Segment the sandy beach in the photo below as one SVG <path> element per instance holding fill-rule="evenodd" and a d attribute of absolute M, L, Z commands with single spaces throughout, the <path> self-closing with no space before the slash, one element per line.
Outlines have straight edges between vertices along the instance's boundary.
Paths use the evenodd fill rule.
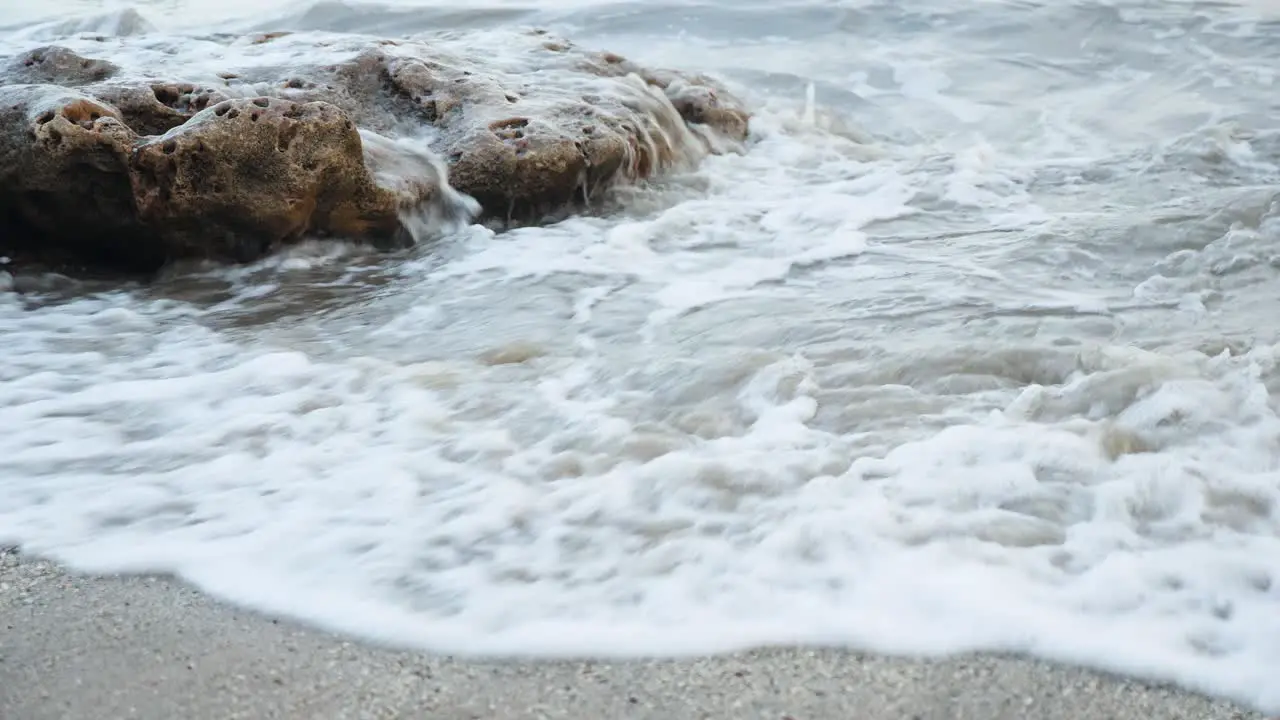
<path fill-rule="evenodd" d="M 695 660 L 608 662 L 482 662 L 387 650 L 228 607 L 180 584 L 157 577 L 84 577 L 68 573 L 51 563 L 0 550 L 0 718 L 7 720 L 302 718 L 411 718 L 496 720 L 534 718 L 743 718 L 808 720 L 826 718 L 950 720 L 973 719 L 1243 720 L 1262 717 L 1232 704 L 1173 689 L 1025 659 L 983 656 L 927 661 L 872 656 L 851 652 L 797 649 L 772 650 Z"/>

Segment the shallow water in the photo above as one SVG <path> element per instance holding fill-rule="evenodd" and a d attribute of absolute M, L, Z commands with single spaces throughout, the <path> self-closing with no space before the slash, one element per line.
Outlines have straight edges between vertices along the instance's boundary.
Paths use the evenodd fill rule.
<path fill-rule="evenodd" d="M 1007 649 L 1181 683 L 1280 713 L 1280 418 L 1272 392 L 1280 383 L 1275 295 L 1280 291 L 1280 137 L 1276 124 L 1280 9 L 1268 3 L 1144 2 L 529 2 L 349 4 L 168 0 L 132 4 L 146 23 L 84 0 L 85 21 L 42 24 L 30 4 L 0 3 L 6 47 L 22 50 L 77 31 L 171 33 L 283 29 L 400 35 L 455 27 L 493 28 L 495 48 L 508 28 L 530 24 L 651 64 L 716 73 L 735 86 L 756 113 L 748 150 L 621 194 L 614 213 L 498 235 L 477 226 L 395 257 L 308 246 L 249 269 L 180 271 L 151 288 L 106 288 L 15 278 L 23 293 L 0 292 L 0 426 L 0 538 L 91 570 L 172 571 L 225 598 L 360 635 L 441 651 L 540 655 L 716 652 L 755 644 L 806 642 L 904 652 Z"/>

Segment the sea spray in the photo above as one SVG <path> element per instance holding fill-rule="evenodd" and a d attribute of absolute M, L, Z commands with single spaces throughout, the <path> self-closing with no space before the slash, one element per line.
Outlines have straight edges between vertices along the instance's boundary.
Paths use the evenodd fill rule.
<path fill-rule="evenodd" d="M 395 138 L 389 138 L 363 128 L 360 132 L 363 145 L 365 160 L 375 179 L 381 186 L 397 191 L 403 199 L 400 217 L 403 227 L 416 244 L 459 230 L 479 215 L 481 206 L 475 199 L 454 189 L 448 182 L 448 169 L 444 162 L 430 147 L 430 134 L 420 134 Z"/>

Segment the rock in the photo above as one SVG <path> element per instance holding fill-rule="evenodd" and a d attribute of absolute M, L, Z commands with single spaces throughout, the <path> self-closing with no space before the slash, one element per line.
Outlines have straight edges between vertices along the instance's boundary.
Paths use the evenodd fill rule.
<path fill-rule="evenodd" d="M 445 33 L 396 42 L 337 36 L 318 39 L 284 33 L 189 39 L 161 51 L 134 52 L 135 38 L 94 38 L 28 50 L 8 60 L 0 89 L 0 253 L 147 271 L 183 257 L 248 262 L 305 236 L 331 236 L 396 244 L 421 235 L 421 225 L 463 219 L 478 211 L 483 219 L 502 226 L 551 220 L 596 204 L 605 190 L 618 183 L 640 180 L 739 147 L 748 134 L 749 113 L 710 78 L 641 68 L 614 54 L 585 51 L 543 32 Z M 90 47 L 116 62 L 84 57 Z"/>
<path fill-rule="evenodd" d="M 615 182 L 642 179 L 701 158 L 707 152 L 721 152 L 747 137 L 748 113 L 727 91 L 705 76 L 688 77 L 672 71 L 647 71 L 613 54 L 580 50 L 567 41 L 535 31 L 496 36 L 505 40 L 488 55 L 480 44 L 471 52 L 460 52 L 447 43 L 381 41 L 360 49 L 347 61 L 309 67 L 298 66 L 283 74 L 277 69 L 239 71 L 233 88 L 244 82 L 256 91 L 300 99 L 328 101 L 347 110 L 361 126 L 386 134 L 403 134 L 408 122 L 437 136 L 433 148 L 448 160 L 450 184 L 480 202 L 486 216 L 508 223 L 549 220 L 586 204 Z M 494 38 L 489 33 L 441 35 L 465 46 L 468 38 Z M 254 39 L 254 44 L 282 41 Z M 524 72 L 503 72 L 508 66 Z"/>
<path fill-rule="evenodd" d="M 300 103 L 264 98 L 229 100 L 196 114 L 191 120 L 161 136 L 137 136 L 116 108 L 73 90 L 44 85 L 0 87 L 0 172 L 0 205 L 10 226 L 23 232 L 5 234 L 26 255 L 141 272 L 155 270 L 174 259 L 197 258 L 242 262 L 255 259 L 306 235 L 334 235 L 388 241 L 401 233 L 400 216 L 406 203 L 425 200 L 425 191 L 413 198 L 378 186 L 365 162 L 360 133 L 340 109 L 324 103 Z"/>
<path fill-rule="evenodd" d="M 125 256 L 157 256 L 160 252 L 148 237 L 135 235 L 138 227 L 126 165 L 134 135 L 123 123 L 115 109 L 75 90 L 45 85 L 19 85 L 0 88 L 0 205 L 6 225 L 0 253 L 22 259 L 32 252 L 57 262 L 79 260 L 92 264 L 114 264 Z"/>
<path fill-rule="evenodd" d="M 66 48 L 55 46 L 37 48 L 22 54 L 10 62 L 0 75 L 6 84 L 36 84 L 49 83 L 72 87 L 99 82 L 117 74 L 119 67 L 108 61 L 88 59 Z"/>
<path fill-rule="evenodd" d="M 399 230 L 402 199 L 394 192 L 378 187 L 365 164 L 362 140 L 353 122 L 338 108 L 323 102 L 302 103 L 264 97 L 223 101 L 162 136 L 136 140 L 128 165 L 139 222 L 163 238 L 172 256 L 230 258 L 247 261 L 261 257 L 282 244 L 315 234 L 382 239 L 393 238 Z"/>
<path fill-rule="evenodd" d="M 105 85 L 91 89 L 97 99 L 110 103 L 117 109 L 127 125 L 140 135 L 155 135 L 162 134 L 188 121 L 198 112 L 229 98 L 226 94 L 214 88 L 197 86 L 187 83 L 161 83 L 153 85 Z"/>

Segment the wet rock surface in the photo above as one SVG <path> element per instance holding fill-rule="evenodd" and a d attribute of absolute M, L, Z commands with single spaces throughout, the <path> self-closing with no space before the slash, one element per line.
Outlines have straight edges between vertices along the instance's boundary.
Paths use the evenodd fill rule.
<path fill-rule="evenodd" d="M 117 73 L 120 68 L 111 62 L 86 58 L 63 47 L 55 46 L 44 46 L 26 52 L 11 60 L 4 69 L 2 77 L 6 84 L 29 84 L 48 83 L 72 87 L 106 80 Z"/>
<path fill-rule="evenodd" d="M 502 226 L 551 220 L 590 206 L 615 183 L 640 180 L 738 147 L 747 136 L 748 114 L 727 91 L 709 78 L 641 68 L 616 55 L 585 50 L 539 31 L 469 37 L 463 32 L 397 41 L 342 36 L 302 37 L 285 33 L 178 40 L 150 37 L 92 38 L 28 48 L 0 62 L 0 254 L 64 265 L 148 272 L 180 258 L 247 262 L 304 237 L 326 237 L 399 244 L 416 235 L 405 216 L 424 206 L 433 218 L 463 219 L 473 213 Z M 444 184 L 446 167 L 449 185 L 475 200 L 464 202 Z"/>
<path fill-rule="evenodd" d="M 13 245 L 19 258 L 30 254 L 57 265 L 79 264 L 146 273 L 180 257 L 249 262 L 307 234 L 377 239 L 393 238 L 399 230 L 400 195 L 376 185 L 364 162 L 360 134 L 341 110 L 325 103 L 297 103 L 266 98 L 227 100 L 161 136 L 138 136 L 116 107 L 73 89 L 42 85 L 0 87 L 0 185 L 6 228 L 3 252 Z"/>

